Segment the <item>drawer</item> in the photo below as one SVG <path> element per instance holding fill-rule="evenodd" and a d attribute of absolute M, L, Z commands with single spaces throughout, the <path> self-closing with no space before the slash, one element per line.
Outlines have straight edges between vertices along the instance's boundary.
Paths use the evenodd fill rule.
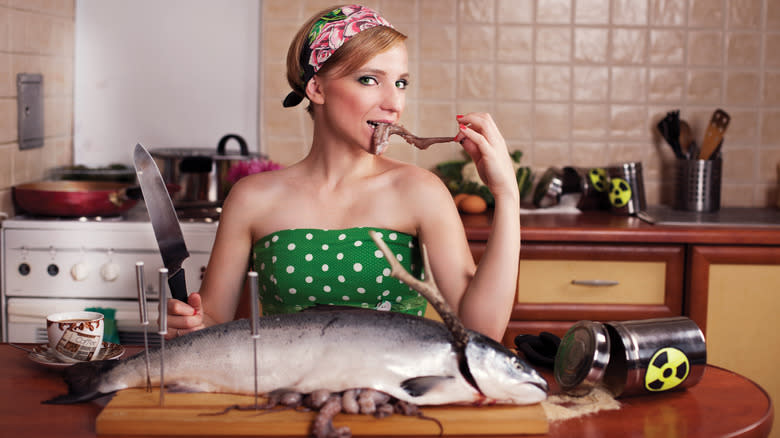
<path fill-rule="evenodd" d="M 618 244 L 592 244 L 535 243 L 522 245 L 517 298 L 504 342 L 511 346 L 515 335 L 523 333 L 537 334 L 543 330 L 561 335 L 575 322 L 581 320 L 608 321 L 613 320 L 629 320 L 682 315 L 683 278 L 685 255 L 684 245 Z M 480 249 L 473 244 L 472 248 L 478 254 Z"/>

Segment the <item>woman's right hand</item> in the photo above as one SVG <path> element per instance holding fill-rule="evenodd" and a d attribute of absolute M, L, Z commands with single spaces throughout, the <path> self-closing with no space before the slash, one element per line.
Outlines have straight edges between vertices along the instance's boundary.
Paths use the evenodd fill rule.
<path fill-rule="evenodd" d="M 205 328 L 200 293 L 193 293 L 189 295 L 187 304 L 177 299 L 168 299 L 167 306 L 167 333 L 164 339 L 170 339 Z"/>

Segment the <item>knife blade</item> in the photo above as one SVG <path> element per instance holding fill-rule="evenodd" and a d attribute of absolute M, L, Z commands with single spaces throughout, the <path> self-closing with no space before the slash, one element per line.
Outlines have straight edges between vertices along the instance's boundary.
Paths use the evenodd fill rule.
<path fill-rule="evenodd" d="M 187 303 L 187 291 L 184 271 L 182 264 L 189 256 L 175 209 L 165 184 L 157 166 L 150 154 L 141 144 L 136 144 L 133 157 L 135 169 L 164 265 L 168 272 L 168 282 L 172 297 Z"/>

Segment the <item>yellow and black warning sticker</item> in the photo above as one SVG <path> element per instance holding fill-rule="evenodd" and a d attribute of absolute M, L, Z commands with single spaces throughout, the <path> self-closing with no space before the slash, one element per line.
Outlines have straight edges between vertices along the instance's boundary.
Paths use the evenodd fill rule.
<path fill-rule="evenodd" d="M 645 375 L 645 387 L 648 391 L 655 392 L 667 391 L 676 387 L 682 383 L 688 376 L 690 369 L 690 365 L 689 360 L 685 354 L 678 349 L 671 347 L 665 347 L 658 350 L 651 359 Z"/>
<path fill-rule="evenodd" d="M 632 190 L 630 184 L 625 179 L 619 178 L 612 178 L 610 181 L 610 187 L 609 198 L 612 205 L 619 208 L 626 206 L 631 199 L 632 195 Z"/>

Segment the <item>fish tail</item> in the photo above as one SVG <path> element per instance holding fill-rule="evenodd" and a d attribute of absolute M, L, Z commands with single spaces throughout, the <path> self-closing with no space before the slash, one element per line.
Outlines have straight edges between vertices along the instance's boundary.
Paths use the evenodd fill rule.
<path fill-rule="evenodd" d="M 81 362 L 65 369 L 65 381 L 68 386 L 68 393 L 53 398 L 42 402 L 45 404 L 72 404 L 86 402 L 107 394 L 101 393 L 98 389 L 101 378 L 104 374 L 118 365 L 121 361 L 109 360 L 104 360 L 100 361 Z"/>

